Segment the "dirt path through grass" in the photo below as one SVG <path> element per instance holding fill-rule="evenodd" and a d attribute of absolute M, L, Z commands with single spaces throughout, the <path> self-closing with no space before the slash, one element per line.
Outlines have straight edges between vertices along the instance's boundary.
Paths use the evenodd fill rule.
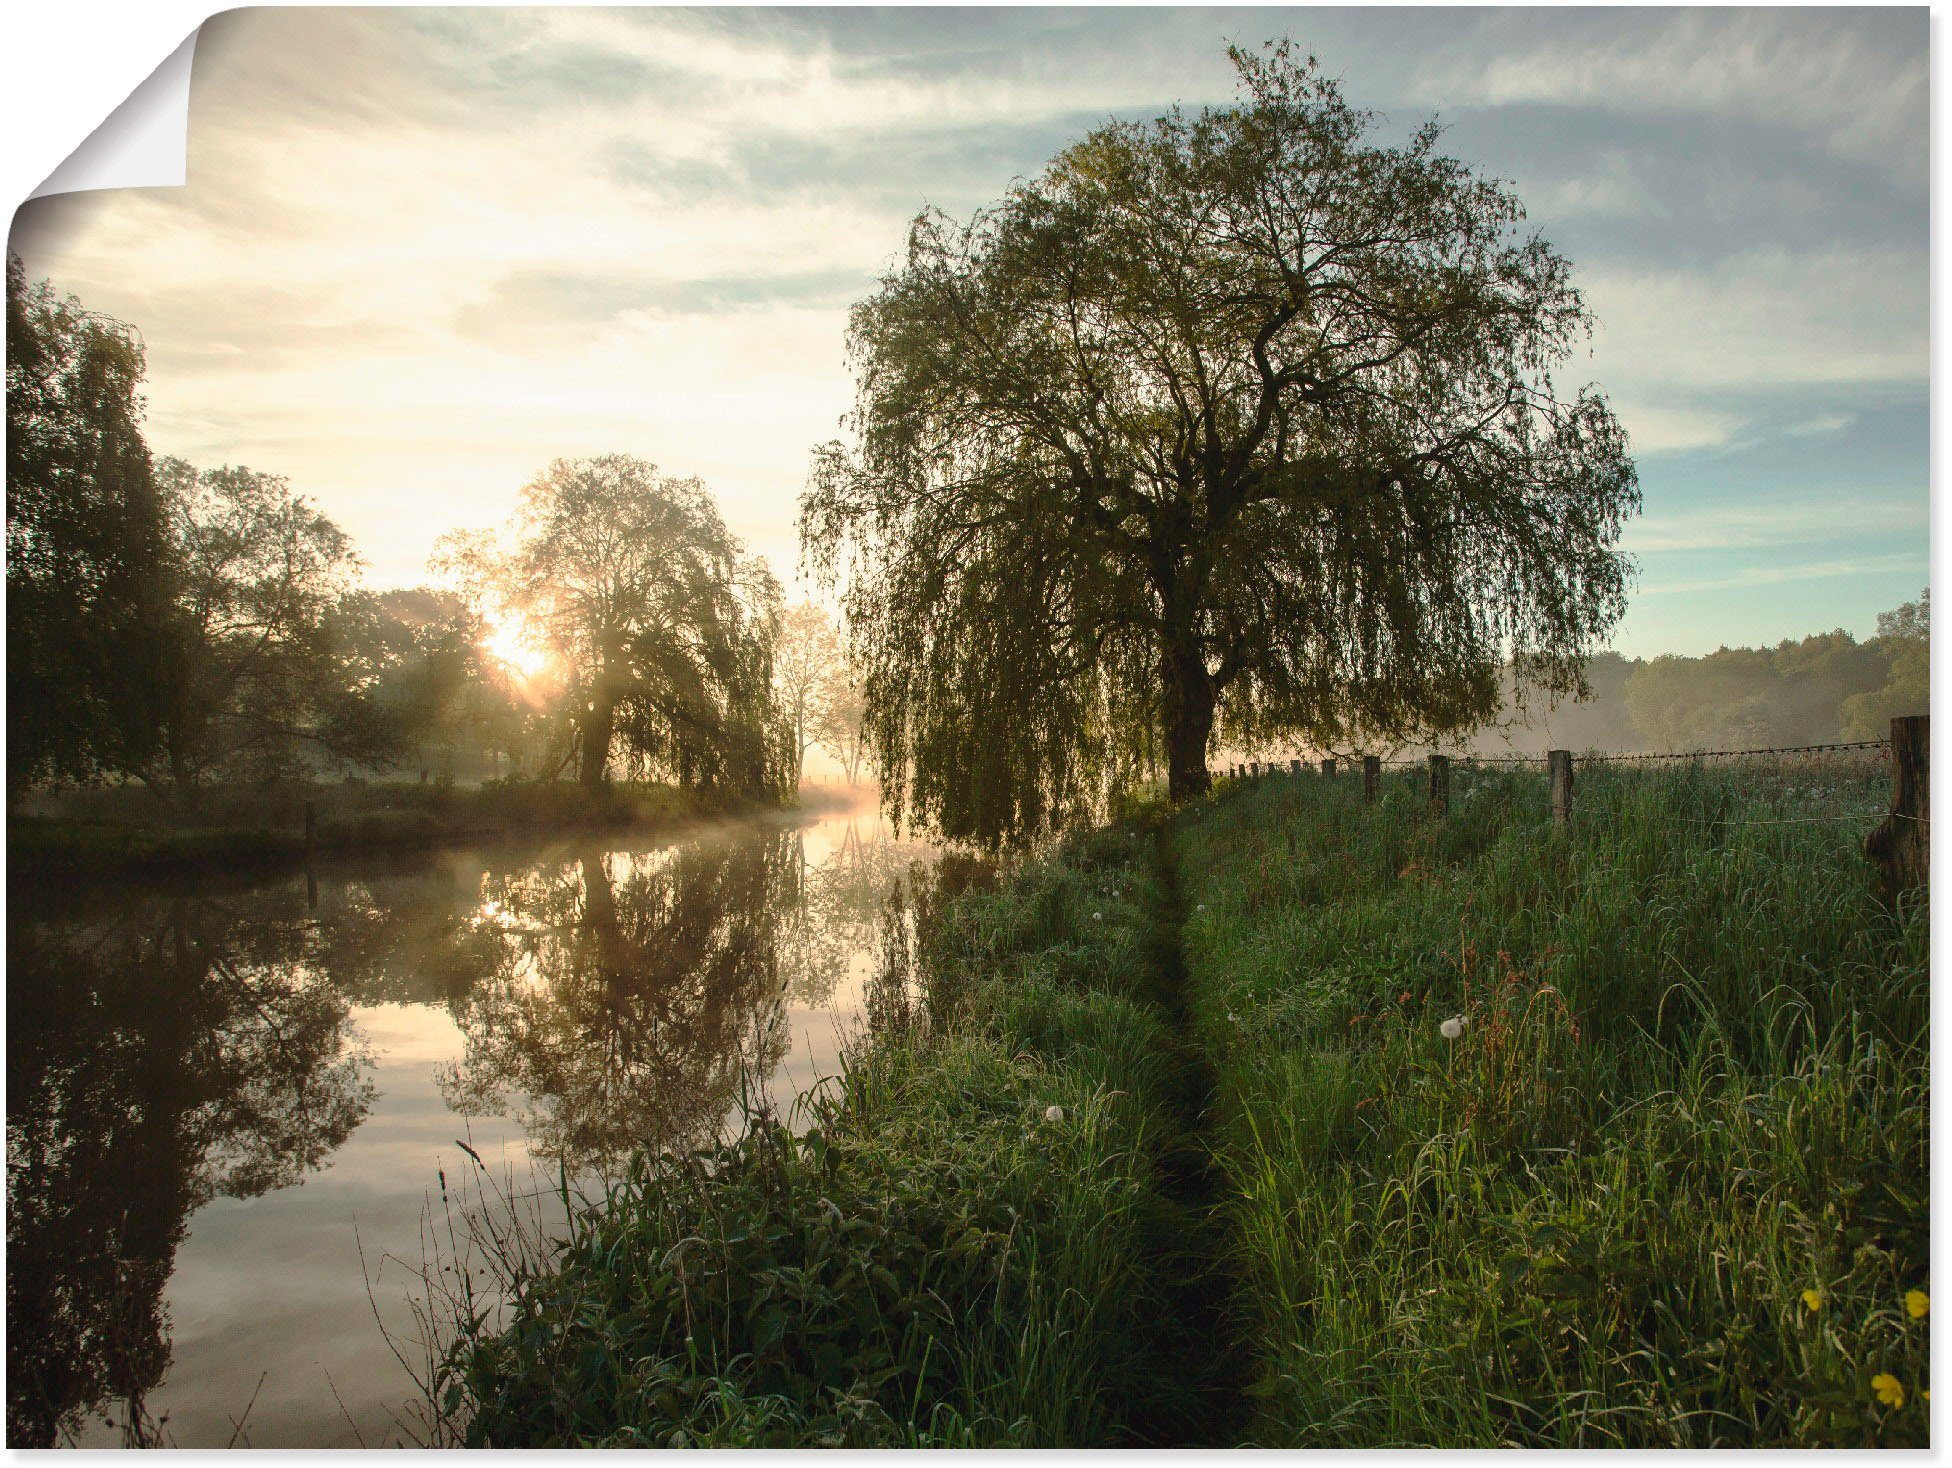
<path fill-rule="evenodd" d="M 1185 907 L 1171 854 L 1170 828 L 1162 825 L 1156 834 L 1153 858 L 1161 900 L 1151 931 L 1152 1002 L 1162 1014 L 1171 1040 L 1171 1067 L 1180 1079 L 1175 1101 L 1180 1123 L 1176 1139 L 1161 1162 L 1163 1189 L 1172 1208 L 1171 1235 L 1156 1241 L 1159 1266 L 1175 1279 L 1172 1318 L 1161 1325 L 1160 1365 L 1190 1381 L 1190 1411 L 1181 1400 L 1153 1416 L 1137 1405 L 1132 1419 L 1144 1442 L 1160 1446 L 1233 1446 L 1239 1438 L 1249 1363 L 1235 1303 L 1236 1281 L 1226 1262 L 1223 1182 L 1212 1154 L 1206 1127 L 1215 1092 L 1215 1073 L 1208 1057 L 1193 1039 L 1181 938 Z"/>

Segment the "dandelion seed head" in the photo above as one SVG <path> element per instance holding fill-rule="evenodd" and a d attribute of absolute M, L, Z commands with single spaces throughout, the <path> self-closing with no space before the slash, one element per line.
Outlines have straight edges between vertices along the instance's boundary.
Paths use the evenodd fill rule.
<path fill-rule="evenodd" d="M 1447 1039 L 1454 1040 L 1461 1038 L 1468 1022 L 1462 1015 L 1449 1018 L 1442 1021 L 1439 1028 L 1442 1036 Z"/>
<path fill-rule="evenodd" d="M 1065 1113 L 1061 1106 L 1053 1104 L 1047 1107 L 1043 1114 L 1045 1121 L 1049 1123 L 1061 1123 L 1064 1119 Z"/>

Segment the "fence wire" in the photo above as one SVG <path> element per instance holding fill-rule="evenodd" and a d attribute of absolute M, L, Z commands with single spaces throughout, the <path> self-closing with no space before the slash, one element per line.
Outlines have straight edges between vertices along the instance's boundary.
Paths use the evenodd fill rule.
<path fill-rule="evenodd" d="M 1887 740 L 1860 740 L 1797 745 L 1662 752 L 1603 751 L 1572 754 L 1573 772 L 1584 766 L 1608 765 L 1693 764 L 1701 762 L 1848 754 L 1866 755 L 1879 762 L 1889 762 L 1892 748 Z M 1670 812 L 1667 818 L 1693 825 L 1719 827 L 1826 824 L 1875 822 L 1888 816 L 1929 826 L 1929 818 L 1890 810 L 1879 793 L 1877 808 L 1812 815 L 1734 818 L 1692 817 Z M 1541 753 L 1500 755 L 1460 754 L 1446 756 L 1453 780 L 1485 767 L 1546 769 L 1549 757 Z M 1277 775 L 1321 775 L 1318 761 L 1291 759 L 1240 763 L 1227 767 L 1234 778 L 1251 779 Z M 1320 758 L 1335 760 L 1335 778 L 1363 773 L 1363 754 L 1334 751 Z M 1428 767 L 1430 757 L 1377 759 L 1380 770 L 1421 770 Z"/>
<path fill-rule="evenodd" d="M 1629 752 L 1621 751 L 1573 752 L 1574 767 L 1587 764 L 1681 762 L 1754 757 L 1867 751 L 1874 751 L 1879 758 L 1889 759 L 1890 746 L 1887 740 L 1862 740 L 1801 745 L 1662 752 Z M 1460 753 L 1447 755 L 1453 769 L 1476 765 L 1521 766 L 1546 766 L 1548 757 L 1544 752 L 1533 754 L 1486 754 Z M 1386 758 L 1378 761 L 1381 769 L 1426 768 L 1429 756 L 1410 758 Z M 1345 767 L 1358 772 L 1362 766 L 1363 754 L 1334 751 L 1321 757 L 1336 760 L 1338 772 Z M 1262 761 L 1261 775 L 1293 773 L 1292 759 Z M 1317 761 L 1302 759 L 1300 773 L 1318 773 Z M 1254 761 L 1228 767 L 1248 772 Z"/>

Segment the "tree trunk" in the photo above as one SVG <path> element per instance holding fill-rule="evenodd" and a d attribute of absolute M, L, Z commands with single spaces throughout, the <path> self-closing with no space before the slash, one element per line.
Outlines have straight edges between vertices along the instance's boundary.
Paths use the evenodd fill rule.
<path fill-rule="evenodd" d="M 580 731 L 579 764 L 579 781 L 585 788 L 598 788 L 606 782 L 608 754 L 612 738 L 615 716 L 615 700 L 613 695 L 601 691 L 596 694 Z"/>
<path fill-rule="evenodd" d="M 1214 718 L 1215 694 L 1212 678 L 1197 646 L 1189 636 L 1179 647 L 1168 649 L 1164 659 L 1164 691 L 1163 708 L 1168 760 L 1168 795 L 1175 804 L 1205 795 L 1211 786 L 1207 766 L 1207 746 Z"/>
<path fill-rule="evenodd" d="M 806 731 L 807 722 L 805 692 L 798 692 L 795 696 L 794 721 L 794 747 L 791 789 L 796 792 L 802 783 L 804 772 L 804 757 L 809 743 Z"/>

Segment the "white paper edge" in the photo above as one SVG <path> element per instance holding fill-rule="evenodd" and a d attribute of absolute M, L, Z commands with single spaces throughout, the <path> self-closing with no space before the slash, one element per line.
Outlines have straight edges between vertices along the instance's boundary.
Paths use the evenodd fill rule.
<path fill-rule="evenodd" d="M 63 193 L 103 189 L 183 186 L 187 180 L 187 141 L 191 74 L 199 26 L 29 195 L 30 199 Z"/>

